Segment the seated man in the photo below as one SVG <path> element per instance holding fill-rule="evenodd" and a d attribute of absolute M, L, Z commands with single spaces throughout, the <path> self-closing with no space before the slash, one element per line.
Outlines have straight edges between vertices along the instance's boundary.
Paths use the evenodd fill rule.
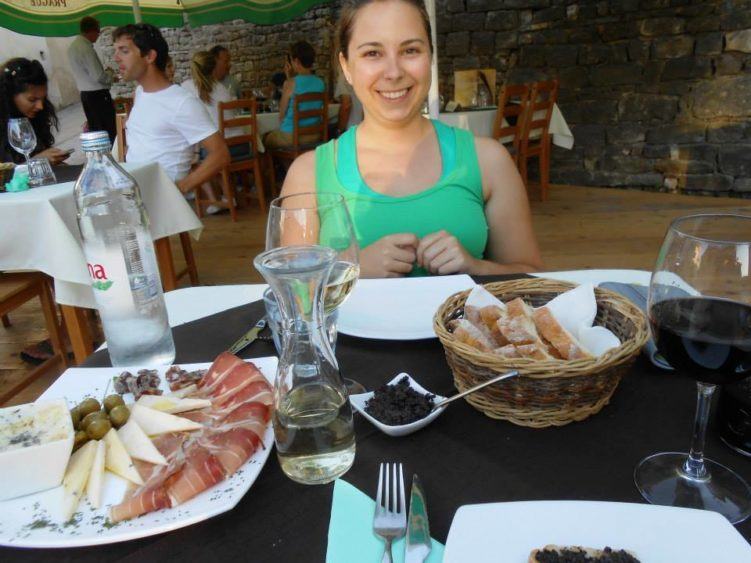
<path fill-rule="evenodd" d="M 216 64 L 214 74 L 215 79 L 225 87 L 235 99 L 242 99 L 242 94 L 240 85 L 236 78 L 230 74 L 231 66 L 231 56 L 229 50 L 225 47 L 221 45 L 216 45 L 210 49 L 210 53 L 216 58 Z"/>
<path fill-rule="evenodd" d="M 188 193 L 212 178 L 229 162 L 229 153 L 225 142 L 199 99 L 194 95 L 169 81 L 164 73 L 168 58 L 168 46 L 158 28 L 148 24 L 130 24 L 117 28 L 114 33 L 115 59 L 124 80 L 138 82 L 134 97 L 134 105 L 127 122 L 127 162 L 158 162 L 183 193 Z M 195 144 L 200 144 L 206 153 L 206 158 L 191 172 Z"/>
<path fill-rule="evenodd" d="M 312 69 L 315 58 L 314 47 L 305 41 L 300 41 L 292 45 L 285 64 L 285 72 L 288 78 L 283 85 L 279 111 L 281 119 L 280 128 L 269 132 L 264 136 L 263 143 L 268 148 L 286 147 L 293 145 L 294 107 L 294 99 L 296 95 L 314 92 L 325 92 L 326 88 L 322 79 L 312 73 Z M 299 140 L 304 143 L 313 142 L 319 140 L 315 135 L 305 135 Z M 310 102 L 301 105 L 301 109 L 313 109 L 320 106 L 320 102 Z M 307 118 L 299 123 L 304 126 L 316 124 L 316 118 Z"/>

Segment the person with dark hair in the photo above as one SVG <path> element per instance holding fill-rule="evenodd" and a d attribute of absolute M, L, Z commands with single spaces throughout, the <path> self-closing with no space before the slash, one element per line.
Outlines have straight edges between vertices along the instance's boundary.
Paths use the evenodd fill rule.
<path fill-rule="evenodd" d="M 80 33 L 68 47 L 68 58 L 75 81 L 80 93 L 81 101 L 90 131 L 104 130 L 108 132 L 111 142 L 114 142 L 116 134 L 116 121 L 114 104 L 109 90 L 113 80 L 112 74 L 105 70 L 93 47 L 100 34 L 100 24 L 95 18 L 87 16 L 80 20 Z"/>
<path fill-rule="evenodd" d="M 7 126 L 9 119 L 24 117 L 28 118 L 34 130 L 37 140 L 37 145 L 30 155 L 47 158 L 54 166 L 68 158 L 71 154 L 54 147 L 54 139 L 52 128 L 59 129 L 55 109 L 47 97 L 48 78 L 40 62 L 23 58 L 15 58 L 7 61 L 0 67 L 0 162 L 11 162 L 20 163 L 25 162 L 24 156 L 10 146 L 7 136 Z"/>
<path fill-rule="evenodd" d="M 532 226 L 526 191 L 512 158 L 501 144 L 490 138 L 475 138 L 472 133 L 424 118 L 421 112 L 430 88 L 433 50 L 430 25 L 422 0 L 356 0 L 342 10 L 338 34 L 339 63 L 343 74 L 364 107 L 364 120 L 341 136 L 294 160 L 282 188 L 282 196 L 314 190 L 339 193 L 347 199 L 360 249 L 361 277 L 395 277 L 414 275 L 466 273 L 476 275 L 533 271 L 543 266 Z"/>
<path fill-rule="evenodd" d="M 240 84 L 235 77 L 230 74 L 231 66 L 231 56 L 229 50 L 225 47 L 221 45 L 217 45 L 208 50 L 216 59 L 216 64 L 214 72 L 215 77 L 237 100 L 242 97 Z"/>
<path fill-rule="evenodd" d="M 326 86 L 322 79 L 313 74 L 313 65 L 315 61 L 315 51 L 312 45 L 305 41 L 298 41 L 290 48 L 285 65 L 285 73 L 287 78 L 282 88 L 282 93 L 279 105 L 279 113 L 281 120 L 279 129 L 268 132 L 263 139 L 264 145 L 270 148 L 290 146 L 293 142 L 294 110 L 294 99 L 296 95 L 314 92 L 325 92 Z M 307 102 L 300 105 L 302 109 L 314 109 L 320 106 L 320 102 Z M 315 124 L 317 118 L 307 118 L 300 122 L 304 127 Z M 319 139 L 305 135 L 300 138 L 303 143 L 313 142 Z"/>
<path fill-rule="evenodd" d="M 282 90 L 287 77 L 284 72 L 276 72 L 271 77 L 268 85 L 264 92 L 264 94 L 268 100 L 273 100 L 280 101 L 282 96 Z"/>
<path fill-rule="evenodd" d="M 215 176 L 229 161 L 228 149 L 216 126 L 197 97 L 179 86 L 172 84 L 164 74 L 168 58 L 168 46 L 159 29 L 149 24 L 130 24 L 116 29 L 113 35 L 116 61 L 123 79 L 137 82 L 133 106 L 126 125 L 126 137 L 128 145 L 127 162 L 158 162 L 183 193 L 191 192 Z M 191 172 L 191 164 L 196 143 L 206 152 L 206 158 Z"/>

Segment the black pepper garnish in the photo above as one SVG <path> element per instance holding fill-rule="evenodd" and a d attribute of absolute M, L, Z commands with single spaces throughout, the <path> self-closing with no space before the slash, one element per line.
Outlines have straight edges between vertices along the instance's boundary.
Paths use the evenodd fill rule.
<path fill-rule="evenodd" d="M 567 548 L 551 549 L 546 548 L 538 551 L 535 558 L 538 563 L 612 563 L 639 563 L 639 560 L 625 550 L 615 550 L 606 546 L 598 556 L 591 557 L 583 550 L 578 548 L 570 549 Z"/>
<path fill-rule="evenodd" d="M 412 423 L 425 417 L 433 410 L 435 395 L 418 393 L 409 384 L 408 377 L 405 376 L 395 384 L 385 384 L 375 391 L 373 397 L 365 403 L 365 411 L 381 422 L 388 425 L 402 425 Z"/>

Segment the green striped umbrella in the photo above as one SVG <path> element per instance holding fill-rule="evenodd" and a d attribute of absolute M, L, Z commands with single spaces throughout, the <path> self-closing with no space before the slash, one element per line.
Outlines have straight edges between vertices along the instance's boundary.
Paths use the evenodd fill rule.
<path fill-rule="evenodd" d="M 260 24 L 273 24 L 291 20 L 313 6 L 331 0 L 32 0 L 0 0 L 0 26 L 28 35 L 61 37 L 74 35 L 79 32 L 79 20 L 86 15 L 96 17 L 103 26 L 117 26 L 134 22 L 139 12 L 142 20 L 160 27 L 181 27 L 186 13 L 189 25 L 196 26 L 238 19 Z"/>

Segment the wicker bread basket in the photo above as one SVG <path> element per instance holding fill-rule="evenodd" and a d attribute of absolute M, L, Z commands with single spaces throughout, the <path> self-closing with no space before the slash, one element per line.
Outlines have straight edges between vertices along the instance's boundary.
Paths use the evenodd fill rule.
<path fill-rule="evenodd" d="M 537 428 L 560 426 L 587 418 L 601 410 L 609 401 L 621 378 L 628 370 L 648 338 L 646 320 L 642 312 L 628 300 L 613 292 L 596 288 L 597 314 L 594 325 L 606 327 L 619 337 L 622 344 L 596 358 L 570 361 L 566 360 L 552 360 L 510 359 L 484 352 L 455 340 L 447 325 L 449 321 L 461 316 L 469 290 L 452 295 L 439 308 L 434 317 L 434 330 L 444 347 L 447 360 L 453 374 L 456 388 L 461 391 L 503 372 L 518 370 L 520 375 L 485 388 L 466 397 L 468 402 L 489 417 L 507 420 L 519 425 Z M 573 288 L 575 284 L 544 279 L 522 279 L 486 284 L 485 288 L 505 303 L 519 296 L 534 307 L 541 306 L 557 295 Z"/>

